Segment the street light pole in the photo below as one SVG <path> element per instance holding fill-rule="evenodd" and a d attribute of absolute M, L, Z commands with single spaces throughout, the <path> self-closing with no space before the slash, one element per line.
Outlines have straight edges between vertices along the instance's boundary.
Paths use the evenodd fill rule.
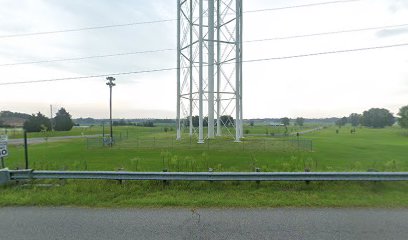
<path fill-rule="evenodd" d="M 113 140 L 113 129 L 112 124 L 113 126 L 112 117 L 112 87 L 116 85 L 116 84 L 112 82 L 115 81 L 115 78 L 111 77 L 107 77 L 108 82 L 105 84 L 109 86 L 110 90 L 110 145 L 112 148 Z"/>

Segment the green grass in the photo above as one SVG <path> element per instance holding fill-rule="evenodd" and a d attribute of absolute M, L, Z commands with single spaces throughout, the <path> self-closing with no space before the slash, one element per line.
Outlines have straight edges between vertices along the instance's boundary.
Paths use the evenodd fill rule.
<path fill-rule="evenodd" d="M 60 142 L 31 145 L 29 149 L 30 167 L 34 169 L 71 170 L 112 170 L 123 169 L 129 171 L 161 171 L 165 168 L 171 171 L 207 171 L 210 167 L 217 171 L 254 171 L 254 167 L 259 167 L 264 171 L 304 171 L 306 167 L 312 171 L 365 171 L 374 169 L 380 171 L 408 171 L 408 138 L 406 130 L 395 127 L 380 129 L 357 128 L 355 134 L 350 133 L 350 127 L 342 127 L 337 135 L 336 128 L 330 127 L 303 136 L 299 139 L 310 139 L 313 143 L 313 152 L 308 146 L 297 148 L 296 138 L 246 137 L 242 143 L 236 143 L 227 138 L 208 141 L 204 144 L 196 144 L 196 140 L 183 135 L 183 140 L 179 142 L 174 140 L 175 131 L 164 132 L 164 126 L 152 128 L 134 127 L 123 127 L 115 128 L 116 133 L 122 132 L 122 136 L 129 136 L 118 143 L 112 148 L 102 147 L 90 144 L 86 139 L 77 139 Z M 366 207 L 408 207 L 407 183 L 403 182 L 389 183 L 313 182 L 308 185 L 302 182 L 253 183 L 219 182 L 210 183 L 200 182 L 172 182 L 168 187 L 159 182 L 126 182 L 121 185 L 114 181 L 77 181 L 71 180 L 66 182 L 52 181 L 41 181 L 33 183 L 42 183 L 65 184 L 61 186 L 47 187 L 13 185 L 0 188 L 0 206 L 21 205 L 63 205 L 107 207 L 137 207 L 141 206 L 158 207 L 168 206 L 209 207 L 282 207 L 288 206 L 341 207 L 353 206 Z M 6 165 L 12 169 L 24 167 L 23 146 L 9 146 L 10 155 L 6 160 Z M 252 129 L 262 130 L 265 126 L 256 126 Z M 101 129 L 97 129 L 94 133 L 99 134 Z M 71 134 L 77 134 L 75 129 Z"/>
<path fill-rule="evenodd" d="M 47 137 L 68 136 L 74 136 L 89 135 L 102 134 L 102 127 L 100 126 L 93 126 L 89 127 L 75 127 L 70 131 L 62 131 L 38 132 L 28 133 L 27 136 L 29 138 L 42 138 Z M 0 135 L 5 134 L 7 134 L 9 139 L 23 138 L 23 129 L 21 128 L 11 128 L 9 129 L 0 129 Z M 105 131 L 108 131 L 108 127 L 105 127 Z"/>

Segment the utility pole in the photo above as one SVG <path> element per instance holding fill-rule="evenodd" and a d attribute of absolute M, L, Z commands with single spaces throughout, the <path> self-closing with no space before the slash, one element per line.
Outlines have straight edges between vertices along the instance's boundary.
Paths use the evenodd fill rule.
<path fill-rule="evenodd" d="M 116 84 L 112 82 L 115 81 L 115 78 L 111 77 L 107 77 L 108 82 L 105 84 L 109 86 L 110 90 L 110 147 L 112 147 L 113 141 L 113 131 L 112 124 L 113 126 L 112 117 L 112 87 L 116 85 Z"/>
<path fill-rule="evenodd" d="M 50 105 L 50 117 L 51 127 L 51 131 L 55 130 L 54 129 L 54 125 L 53 127 L 54 124 L 53 117 L 53 107 L 54 106 Z"/>

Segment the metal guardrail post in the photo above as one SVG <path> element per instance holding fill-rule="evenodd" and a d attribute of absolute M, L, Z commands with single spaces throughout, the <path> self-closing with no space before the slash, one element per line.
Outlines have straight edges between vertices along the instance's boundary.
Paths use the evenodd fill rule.
<path fill-rule="evenodd" d="M 310 172 L 310 169 L 309 168 L 305 168 L 304 171 L 306 172 Z M 309 184 L 311 182 L 309 181 L 305 181 L 306 184 Z"/>
<path fill-rule="evenodd" d="M 167 180 L 163 180 L 163 185 L 168 185 L 169 184 Z M 168 169 L 163 169 L 163 173 L 169 172 L 168 171 Z"/>
<path fill-rule="evenodd" d="M 255 168 L 255 172 L 259 173 L 260 172 L 260 168 Z M 256 182 L 258 186 L 260 183 L 260 181 L 258 180 Z"/>

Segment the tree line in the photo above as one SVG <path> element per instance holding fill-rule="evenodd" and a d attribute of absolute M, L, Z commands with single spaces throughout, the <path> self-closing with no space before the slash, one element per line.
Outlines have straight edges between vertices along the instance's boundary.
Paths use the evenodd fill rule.
<path fill-rule="evenodd" d="M 30 132 L 34 132 L 49 131 L 53 130 L 58 131 L 67 131 L 71 130 L 74 125 L 71 115 L 64 108 L 59 109 L 54 118 L 51 119 L 47 117 L 40 112 L 30 115 L 24 123 L 23 127 L 25 131 Z"/>
<path fill-rule="evenodd" d="M 1 111 L 0 114 L 0 128 L 8 128 L 12 127 L 16 125 L 16 122 L 24 122 L 30 115 L 28 114 L 15 112 L 7 111 Z"/>
<path fill-rule="evenodd" d="M 342 127 L 348 123 L 354 127 L 358 126 L 362 126 L 374 128 L 383 128 L 387 126 L 391 126 L 397 122 L 402 128 L 408 128 L 408 104 L 407 106 L 401 107 L 396 118 L 389 110 L 382 108 L 372 108 L 361 113 L 352 113 L 347 117 L 345 116 L 336 120 L 335 123 L 338 127 Z M 284 126 L 288 126 L 290 123 L 290 118 L 286 117 L 280 119 L 280 123 Z M 303 126 L 305 119 L 300 117 L 297 117 L 294 124 L 299 126 Z"/>
<path fill-rule="evenodd" d="M 352 113 L 347 117 L 345 116 L 336 120 L 335 124 L 340 128 L 348 123 L 355 127 L 360 125 L 363 126 L 375 128 L 383 128 L 387 126 L 392 126 L 396 121 L 403 128 L 408 128 L 408 105 L 399 109 L 398 116 L 400 117 L 395 117 L 389 110 L 382 108 L 372 108 L 360 114 L 358 113 Z M 28 132 L 35 132 L 55 130 L 58 131 L 69 131 L 75 125 L 70 114 L 64 108 L 59 109 L 54 118 L 48 118 L 40 112 L 30 115 L 26 114 L 13 113 L 8 111 L 4 111 L 0 112 L 0 125 L 2 124 L 1 117 L 15 117 L 19 114 L 18 117 L 23 117 L 27 120 L 24 123 L 23 128 Z M 113 123 L 117 126 L 128 125 L 132 125 L 150 127 L 154 127 L 154 123 L 151 121 L 147 121 L 139 123 L 132 123 L 124 120 L 120 120 Z M 234 120 L 232 116 L 228 115 L 224 115 L 220 117 L 222 125 L 229 127 L 234 125 Z M 294 120 L 294 124 L 300 126 L 304 126 L 305 118 L 299 117 Z M 290 123 L 290 118 L 285 117 L 280 119 L 281 124 L 287 127 Z M 192 123 L 194 127 L 198 127 L 199 123 L 199 116 L 192 116 Z M 208 127 L 208 119 L 206 116 L 203 120 L 203 125 Z M 184 126 L 189 126 L 190 122 L 188 118 L 184 120 Z M 254 121 L 250 120 L 250 125 L 254 126 Z M 216 126 L 216 121 L 214 123 Z"/>
<path fill-rule="evenodd" d="M 232 116 L 228 115 L 221 115 L 220 118 L 221 125 L 227 127 L 232 127 L 234 124 L 234 119 Z M 193 127 L 198 127 L 199 125 L 199 116 L 192 116 L 192 123 Z M 189 127 L 190 125 L 190 121 L 188 116 L 185 120 L 184 118 L 184 125 L 185 127 Z M 204 127 L 208 127 L 208 117 L 204 117 L 203 120 L 203 125 Z M 215 119 L 214 121 L 214 126 L 218 125 L 217 124 L 217 122 Z"/>
<path fill-rule="evenodd" d="M 363 126 L 375 128 L 383 128 L 387 126 L 391 126 L 397 122 L 402 128 L 408 128 L 408 105 L 400 108 L 397 114 L 398 117 L 394 117 L 394 116 L 389 110 L 382 108 L 372 108 L 366 111 L 361 114 L 355 113 L 350 114 L 348 117 L 344 117 L 336 121 L 336 125 L 340 127 L 348 123 L 355 127 L 360 125 Z"/>

